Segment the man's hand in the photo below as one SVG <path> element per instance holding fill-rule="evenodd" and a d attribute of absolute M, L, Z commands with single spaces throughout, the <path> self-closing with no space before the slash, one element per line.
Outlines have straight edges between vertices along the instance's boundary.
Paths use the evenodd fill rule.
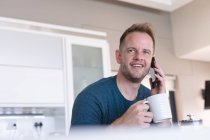
<path fill-rule="evenodd" d="M 150 126 L 150 122 L 152 121 L 153 115 L 151 112 L 148 112 L 149 106 L 148 104 L 145 104 L 145 100 L 141 100 L 130 106 L 126 112 L 119 118 L 112 123 L 111 126 L 139 126 L 143 128 L 146 128 Z"/>
<path fill-rule="evenodd" d="M 165 76 L 163 71 L 159 66 L 158 67 L 156 63 L 155 65 L 155 69 L 154 67 L 155 73 L 155 78 L 156 78 L 158 82 L 158 86 L 154 87 L 156 88 L 151 88 L 151 92 L 153 96 L 154 95 L 160 93 L 166 93 L 165 78 Z M 151 83 L 151 78 L 150 80 L 150 85 Z"/>

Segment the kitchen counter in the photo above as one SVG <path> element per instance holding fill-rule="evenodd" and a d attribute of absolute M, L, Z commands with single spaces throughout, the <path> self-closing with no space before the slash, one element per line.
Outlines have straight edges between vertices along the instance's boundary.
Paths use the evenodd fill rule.
<path fill-rule="evenodd" d="M 39 137 L 32 137 L 34 136 L 28 137 L 23 138 L 25 137 L 13 138 L 16 140 L 20 139 L 21 140 L 29 140 L 27 139 L 34 140 L 85 140 L 110 140 L 108 139 L 117 140 L 129 140 L 127 139 L 136 140 L 152 140 L 156 139 L 167 140 L 188 140 L 186 139 L 195 140 L 199 140 L 197 139 L 205 140 L 209 140 L 210 136 L 210 128 L 198 127 L 175 127 L 173 128 L 153 128 L 145 129 L 133 128 L 125 129 L 127 128 L 113 129 L 102 129 L 98 128 L 90 129 L 82 129 L 70 132 L 69 136 L 59 135 L 53 134 L 55 135 L 51 135 Z M 0 139 L 9 140 L 13 139 L 12 138 L 6 137 L 1 137 L 1 132 L 0 134 Z"/>

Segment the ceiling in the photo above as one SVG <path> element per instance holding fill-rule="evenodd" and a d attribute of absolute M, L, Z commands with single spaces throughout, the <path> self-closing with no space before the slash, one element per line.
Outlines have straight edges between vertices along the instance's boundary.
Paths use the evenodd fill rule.
<path fill-rule="evenodd" d="M 189 3 L 193 1 L 194 0 L 117 0 L 120 1 L 125 2 L 131 4 L 147 7 L 160 10 L 165 11 L 171 12 Z"/>

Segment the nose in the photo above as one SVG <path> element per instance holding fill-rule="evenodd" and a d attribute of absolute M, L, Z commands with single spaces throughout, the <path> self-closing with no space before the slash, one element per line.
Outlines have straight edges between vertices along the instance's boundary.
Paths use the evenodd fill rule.
<path fill-rule="evenodd" d="M 136 60 L 143 60 L 144 58 L 144 56 L 142 52 L 139 51 L 138 50 L 135 54 L 133 59 Z"/>

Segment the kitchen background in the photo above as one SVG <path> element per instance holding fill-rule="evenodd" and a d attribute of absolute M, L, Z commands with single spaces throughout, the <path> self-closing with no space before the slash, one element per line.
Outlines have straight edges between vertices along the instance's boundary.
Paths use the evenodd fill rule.
<path fill-rule="evenodd" d="M 90 30 L 99 31 L 98 33 L 103 35 L 88 34 L 87 36 L 95 36 L 102 39 L 102 46 L 108 46 L 109 55 L 105 50 L 103 54 L 110 56 L 107 61 L 106 69 L 116 73 L 119 65 L 116 63 L 114 53 L 118 46 L 119 38 L 123 31 L 129 26 L 134 23 L 143 22 L 151 22 L 155 30 L 156 40 L 156 57 L 157 61 L 162 67 L 167 75 L 174 77 L 176 106 L 178 116 L 178 120 L 186 119 L 188 114 L 194 114 L 197 118 L 201 118 L 205 126 L 210 126 L 210 111 L 204 108 L 204 100 L 202 96 L 202 91 L 205 85 L 205 80 L 210 80 L 210 55 L 206 55 L 209 51 L 210 21 L 209 17 L 210 9 L 210 4 L 209 0 L 194 0 L 180 8 L 170 12 L 133 5 L 117 1 L 107 0 L 35 0 L 21 0 L 17 1 L 9 0 L 0 0 L 0 17 L 4 17 L 9 18 L 49 24 L 54 25 L 59 25 L 67 27 L 72 27 Z M 58 81 L 50 85 L 59 85 L 59 88 L 55 88 L 51 89 L 43 88 L 47 92 L 53 92 L 52 97 L 49 94 L 43 95 L 41 106 L 36 104 L 36 99 L 39 103 L 39 96 L 28 106 L 22 103 L 21 106 L 14 104 L 10 105 L 18 110 L 25 108 L 26 113 L 29 110 L 42 119 L 43 115 L 50 117 L 57 115 L 56 120 L 62 120 L 60 124 L 66 125 L 65 127 L 69 126 L 70 111 L 67 111 L 72 106 L 65 102 L 72 102 L 73 99 L 67 100 L 68 96 L 63 99 L 62 96 L 56 95 L 55 90 L 59 92 L 64 92 L 61 83 L 63 73 L 60 71 L 64 66 L 63 62 L 58 60 L 63 60 L 62 56 L 54 54 L 60 54 L 61 50 L 55 50 L 48 54 L 49 63 L 51 70 L 42 73 L 44 76 L 47 72 L 49 77 L 53 75 Z M 69 38 L 63 42 L 63 36 L 53 34 L 52 36 L 56 38 L 54 43 L 63 44 L 71 42 Z M 8 104 L 4 105 L 6 101 L 2 99 L 0 104 L 4 107 L 2 112 L 11 112 L 12 108 Z M 1 66 L 9 70 L 4 63 L 8 60 L 1 59 Z M 31 91 L 29 87 L 26 91 L 36 94 L 43 89 L 37 89 L 37 91 Z M 50 49 L 51 44 L 45 47 L 45 52 L 42 58 Z M 49 99 L 51 101 L 47 106 L 42 104 Z M 63 121 L 62 115 L 68 112 L 64 119 L 68 121 Z M 3 93 L 0 93 L 0 97 L 7 96 Z M 10 97 L 14 102 L 17 97 Z M 40 118 L 34 122 L 40 123 Z M 67 105 L 69 108 L 62 108 Z M 0 39 L 4 39 L 3 34 Z M 112 64 L 108 66 L 109 61 Z M 70 81 L 71 75 L 67 81 Z M 68 128 L 64 131 L 68 132 Z M 40 62 L 43 60 L 40 57 Z M 51 121 L 50 118 L 47 123 Z M 43 84 L 47 82 L 43 81 Z M 56 131 L 60 132 L 60 129 Z"/>

